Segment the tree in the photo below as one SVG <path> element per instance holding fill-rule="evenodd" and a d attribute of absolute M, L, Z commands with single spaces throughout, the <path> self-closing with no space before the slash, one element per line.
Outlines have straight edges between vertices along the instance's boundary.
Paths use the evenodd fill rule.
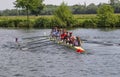
<path fill-rule="evenodd" d="M 71 25 L 73 21 L 73 16 L 70 10 L 67 5 L 66 3 L 65 5 L 64 1 L 55 11 L 54 16 L 56 19 L 62 23 L 64 23 L 61 25 L 70 26 L 71 26 Z"/>
<path fill-rule="evenodd" d="M 40 5 L 35 9 L 31 10 L 31 14 L 34 15 L 38 16 L 41 12 L 45 5 L 43 4 L 41 5 Z"/>
<path fill-rule="evenodd" d="M 43 6 L 42 2 L 44 1 L 42 0 L 16 0 L 14 3 L 15 7 L 20 8 L 22 8 L 26 10 L 27 16 L 27 21 L 29 21 L 29 11 L 31 11 L 37 9 L 42 6 Z M 28 25 L 29 27 L 29 22 Z M 42 8 L 41 7 L 41 9 L 42 9 Z"/>
<path fill-rule="evenodd" d="M 119 0 L 110 0 L 110 5 L 113 5 L 119 2 Z"/>
<path fill-rule="evenodd" d="M 88 5 L 86 9 L 86 13 L 89 14 L 96 14 L 97 6 L 93 3 L 92 3 Z"/>
<path fill-rule="evenodd" d="M 117 18 L 114 14 L 114 8 L 113 10 L 112 6 L 108 5 L 103 5 L 99 7 L 97 11 L 98 21 L 98 22 L 99 27 L 109 27 L 114 26 L 117 21 Z"/>
<path fill-rule="evenodd" d="M 115 9 L 115 13 L 120 13 L 120 0 L 110 0 L 110 5 Z"/>

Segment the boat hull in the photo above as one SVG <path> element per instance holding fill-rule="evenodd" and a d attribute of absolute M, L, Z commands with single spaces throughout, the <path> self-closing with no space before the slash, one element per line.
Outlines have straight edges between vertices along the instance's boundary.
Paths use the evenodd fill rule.
<path fill-rule="evenodd" d="M 50 40 L 55 42 L 60 45 L 63 45 L 74 50 L 79 53 L 85 53 L 85 51 L 82 47 L 78 46 L 73 46 L 69 44 L 67 44 L 62 41 L 57 41 L 54 39 L 50 39 Z"/>

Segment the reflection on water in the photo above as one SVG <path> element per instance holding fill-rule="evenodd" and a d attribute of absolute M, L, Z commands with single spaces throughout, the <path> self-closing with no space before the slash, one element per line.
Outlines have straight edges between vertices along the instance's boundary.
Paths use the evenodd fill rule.
<path fill-rule="evenodd" d="M 43 40 L 39 41 L 41 43 L 37 43 L 32 40 L 38 40 L 46 38 L 44 37 L 33 39 L 21 39 L 27 37 L 28 37 L 47 35 L 50 33 L 50 29 L 36 30 L 14 30 L 0 29 L 0 77 L 119 77 L 120 75 L 120 48 L 120 30 L 106 31 L 102 31 L 98 29 L 81 29 L 69 30 L 73 32 L 73 34 L 77 36 L 81 36 L 81 39 L 84 39 L 82 46 L 89 54 L 79 54 L 72 50 L 66 47 L 55 44 L 53 42 L 49 42 L 48 39 Z M 26 47 L 27 48 L 24 50 L 20 49 L 19 45 L 15 43 L 15 37 L 19 38 L 19 42 L 22 47 Z M 33 45 L 32 43 L 26 44 L 31 41 L 33 41 Z M 34 48 L 27 49 L 29 47 L 33 47 Z"/>

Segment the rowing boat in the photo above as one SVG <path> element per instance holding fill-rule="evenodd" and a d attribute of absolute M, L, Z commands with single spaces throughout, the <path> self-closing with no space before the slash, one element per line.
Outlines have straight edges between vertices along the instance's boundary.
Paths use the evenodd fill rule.
<path fill-rule="evenodd" d="M 85 51 L 82 47 L 78 46 L 73 46 L 69 44 L 67 44 L 62 41 L 58 41 L 54 39 L 50 38 L 50 41 L 53 41 L 58 44 L 61 45 L 65 46 L 74 50 L 79 53 L 85 53 Z"/>

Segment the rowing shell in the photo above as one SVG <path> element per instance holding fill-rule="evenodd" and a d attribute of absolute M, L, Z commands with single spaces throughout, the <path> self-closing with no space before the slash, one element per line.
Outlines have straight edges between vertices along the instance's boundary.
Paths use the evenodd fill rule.
<path fill-rule="evenodd" d="M 65 46 L 74 50 L 79 53 L 84 53 L 85 51 L 82 47 L 78 46 L 73 46 L 68 44 L 64 44 Z"/>
<path fill-rule="evenodd" d="M 57 42 L 57 44 L 63 45 L 74 50 L 79 53 L 84 53 L 85 51 L 82 47 L 78 46 L 73 46 L 69 44 L 65 44 L 61 41 Z M 51 41 L 55 41 L 55 39 L 50 39 Z"/>
<path fill-rule="evenodd" d="M 81 47 L 80 46 L 78 47 L 79 46 L 74 46 L 74 47 L 76 50 L 76 52 L 83 53 L 86 51 Z"/>

